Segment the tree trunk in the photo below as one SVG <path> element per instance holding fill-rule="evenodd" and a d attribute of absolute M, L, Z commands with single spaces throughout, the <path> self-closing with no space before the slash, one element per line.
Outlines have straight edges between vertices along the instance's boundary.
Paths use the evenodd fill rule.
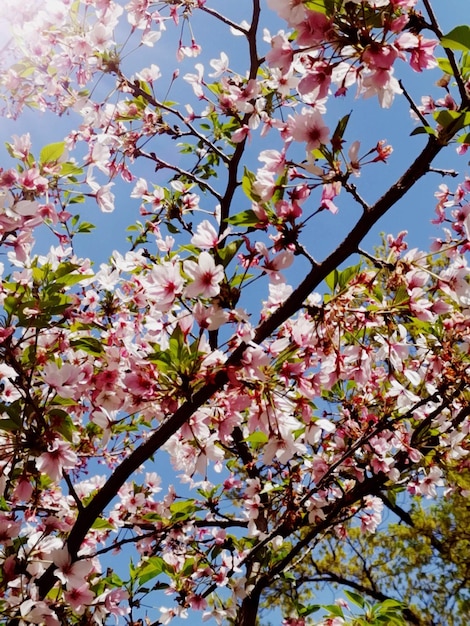
<path fill-rule="evenodd" d="M 260 592 L 255 590 L 252 595 L 247 596 L 242 602 L 235 624 L 235 626 L 255 626 L 257 622 L 257 618 L 260 598 Z"/>

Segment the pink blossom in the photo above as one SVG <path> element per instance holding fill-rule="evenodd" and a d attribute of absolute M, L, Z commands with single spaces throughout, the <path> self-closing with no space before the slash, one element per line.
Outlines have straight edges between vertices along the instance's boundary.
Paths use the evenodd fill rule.
<path fill-rule="evenodd" d="M 33 167 L 20 174 L 18 181 L 25 189 L 36 191 L 38 193 L 44 193 L 48 188 L 48 179 L 41 175 L 39 170 L 37 167 Z"/>
<path fill-rule="evenodd" d="M 44 367 L 43 376 L 44 380 L 51 388 L 55 390 L 58 395 L 64 398 L 78 398 L 81 392 L 81 386 L 85 381 L 85 372 L 81 368 L 70 363 L 64 363 L 60 366 L 56 363 L 50 360 Z"/>
<path fill-rule="evenodd" d="M 444 484 L 442 471 L 438 466 L 433 466 L 425 473 L 424 477 L 419 479 L 412 487 L 414 486 L 414 491 L 428 498 L 437 498 L 437 487 L 442 487 Z"/>
<path fill-rule="evenodd" d="M 276 12 L 280 17 L 289 23 L 290 26 L 294 26 L 302 22 L 306 16 L 306 10 L 302 0 L 267 0 L 268 7 Z"/>
<path fill-rule="evenodd" d="M 93 603 L 95 597 L 88 584 L 85 583 L 78 587 L 73 587 L 67 590 L 64 595 L 66 601 L 78 615 L 82 615 L 87 607 Z"/>
<path fill-rule="evenodd" d="M 282 622 L 282 626 L 305 626 L 305 620 L 303 617 L 297 618 L 299 617 L 287 617 L 289 618 L 285 618 Z"/>
<path fill-rule="evenodd" d="M 286 158 L 285 151 L 280 152 L 274 149 L 261 151 L 257 159 L 265 163 L 264 168 L 270 172 L 277 174 L 279 176 L 284 170 L 286 163 Z"/>
<path fill-rule="evenodd" d="M 271 49 L 266 56 L 266 60 L 269 66 L 273 68 L 279 68 L 284 74 L 288 71 L 292 63 L 294 55 L 293 49 L 284 32 L 280 32 L 271 39 Z"/>
<path fill-rule="evenodd" d="M 60 626 L 60 623 L 55 612 L 48 606 L 46 602 L 30 598 L 22 602 L 20 606 L 21 620 L 21 624 L 35 624 L 49 626 Z"/>
<path fill-rule="evenodd" d="M 434 55 L 434 48 L 440 43 L 436 40 L 432 40 L 426 39 L 420 35 L 415 35 L 410 32 L 407 32 L 400 34 L 396 41 L 396 45 L 399 49 L 406 50 L 411 53 L 410 64 L 415 71 L 420 72 L 424 70 L 433 68 L 437 66 L 437 62 Z"/>
<path fill-rule="evenodd" d="M 149 277 L 148 294 L 154 298 L 159 309 L 164 310 L 170 308 L 176 297 L 181 294 L 183 290 L 184 282 L 180 270 L 180 264 L 168 261 L 154 266 Z"/>
<path fill-rule="evenodd" d="M 229 315 L 227 311 L 225 311 L 219 307 L 212 305 L 205 307 L 201 302 L 197 302 L 194 307 L 193 312 L 194 318 L 201 328 L 204 328 L 210 330 L 216 330 L 228 321 Z"/>
<path fill-rule="evenodd" d="M 127 600 L 129 596 L 128 592 L 124 589 L 115 589 L 107 593 L 105 599 L 105 605 L 107 609 L 109 614 L 115 616 L 122 616 L 127 614 L 131 611 L 128 606 L 120 607 L 119 605 L 123 600 Z"/>
<path fill-rule="evenodd" d="M 333 203 L 333 199 L 340 193 L 342 186 L 340 181 L 337 181 L 323 185 L 322 190 L 321 202 L 320 206 L 327 209 L 334 214 L 338 212 L 338 207 Z"/>
<path fill-rule="evenodd" d="M 151 398 L 153 395 L 155 387 L 155 373 L 151 370 L 138 369 L 125 374 L 123 381 L 124 383 L 130 393 L 139 398 Z"/>
<path fill-rule="evenodd" d="M 288 127 L 290 134 L 295 141 L 302 142 L 306 142 L 306 147 L 309 152 L 316 149 L 327 142 L 329 137 L 329 129 L 324 123 L 321 114 L 315 110 L 304 108 L 301 113 L 294 117 L 290 117 Z"/>
<path fill-rule="evenodd" d="M 297 26 L 298 33 L 297 40 L 298 45 L 306 47 L 313 46 L 325 42 L 329 40 L 332 28 L 332 21 L 322 13 L 314 11 L 307 11 L 307 19 L 302 21 Z"/>
<path fill-rule="evenodd" d="M 73 562 L 66 547 L 64 549 L 56 551 L 53 555 L 53 563 L 56 565 L 55 574 L 60 581 L 69 589 L 82 586 L 86 583 L 86 578 L 92 570 L 92 563 L 88 560 L 84 559 Z"/>
<path fill-rule="evenodd" d="M 12 539 L 18 537 L 19 532 L 21 528 L 21 522 L 11 519 L 11 517 L 3 513 L 0 513 L 0 544 L 9 545 Z"/>
<path fill-rule="evenodd" d="M 77 455 L 73 451 L 70 444 L 55 437 L 52 443 L 48 443 L 47 451 L 41 454 L 36 460 L 36 466 L 38 470 L 47 474 L 53 481 L 61 480 L 63 471 L 67 469 L 72 469 L 77 466 L 78 459 Z"/>
<path fill-rule="evenodd" d="M 225 52 L 222 51 L 219 59 L 212 59 L 210 62 L 211 67 L 216 71 L 208 75 L 211 77 L 216 78 L 220 76 L 225 73 L 228 69 L 229 61 L 228 57 Z"/>
<path fill-rule="evenodd" d="M 222 265 L 216 265 L 213 257 L 207 252 L 202 252 L 199 256 L 197 262 L 190 260 L 184 262 L 184 269 L 186 273 L 193 281 L 186 287 L 186 295 L 189 297 L 201 296 L 207 298 L 215 297 L 220 291 L 220 287 L 219 283 L 224 279 L 224 271 Z"/>
<path fill-rule="evenodd" d="M 200 248 L 206 248 L 208 249 L 216 247 L 229 233 L 231 229 L 226 229 L 220 237 L 212 224 L 207 220 L 203 220 L 198 226 L 196 232 L 191 239 L 192 244 Z"/>
<path fill-rule="evenodd" d="M 258 196 L 260 200 L 265 202 L 271 199 L 275 191 L 276 187 L 274 173 L 263 168 L 257 171 L 257 175 L 252 187 L 253 192 Z M 262 211 L 264 210 L 261 206 L 260 209 Z M 258 210 L 254 208 L 255 212 Z"/>
<path fill-rule="evenodd" d="M 280 252 L 271 259 L 267 256 L 262 267 L 269 277 L 270 282 L 277 283 L 284 283 L 285 280 L 281 272 L 291 266 L 294 259 L 294 255 L 292 251 L 287 249 Z"/>
<path fill-rule="evenodd" d="M 251 133 L 250 127 L 246 124 L 242 125 L 242 126 L 232 133 L 231 138 L 232 142 L 236 143 L 240 143 L 244 141 L 247 137 L 250 137 Z"/>
<path fill-rule="evenodd" d="M 204 83 L 203 79 L 204 71 L 204 66 L 199 63 L 195 65 L 195 69 L 197 70 L 197 74 L 192 74 L 188 73 L 182 78 L 186 81 L 191 85 L 195 94 L 199 99 L 203 99 L 204 97 L 203 87 Z"/>
<path fill-rule="evenodd" d="M 386 69 L 378 68 L 363 77 L 359 92 L 363 94 L 364 98 L 368 98 L 377 95 L 381 107 L 389 109 L 393 102 L 395 94 L 401 94 L 402 90 L 397 80 L 393 75 L 393 68 L 388 70 Z"/>
<path fill-rule="evenodd" d="M 147 68 L 144 68 L 137 73 L 136 76 L 139 79 L 149 83 L 149 84 L 153 84 L 153 82 L 161 77 L 160 69 L 156 64 L 151 64 L 151 66 Z"/>
<path fill-rule="evenodd" d="M 381 45 L 373 41 L 364 51 L 362 55 L 362 59 L 370 68 L 390 70 L 398 56 L 398 51 L 395 47 L 388 45 Z"/>
<path fill-rule="evenodd" d="M 303 95 L 308 94 L 310 102 L 311 101 L 319 100 L 327 97 L 332 78 L 332 73 L 333 69 L 332 65 L 323 61 L 319 61 L 314 63 L 305 76 L 298 84 L 298 92 Z"/>
<path fill-rule="evenodd" d="M 115 196 L 110 190 L 114 183 L 112 182 L 102 185 L 96 182 L 93 177 L 89 173 L 87 180 L 88 185 L 89 185 L 93 192 L 93 196 L 94 196 L 99 207 L 103 212 L 108 213 L 114 211 L 114 204 Z"/>
<path fill-rule="evenodd" d="M 28 158 L 32 145 L 31 140 L 30 133 L 27 133 L 20 136 L 14 135 L 12 136 L 13 142 L 10 144 L 12 151 L 13 156 L 20 159 L 25 160 Z"/>

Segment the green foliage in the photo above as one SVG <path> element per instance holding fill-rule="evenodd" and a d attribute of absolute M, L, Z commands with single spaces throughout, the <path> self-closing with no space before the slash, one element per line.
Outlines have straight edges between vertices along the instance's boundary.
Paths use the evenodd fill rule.
<path fill-rule="evenodd" d="M 466 25 L 460 25 L 451 30 L 448 34 L 441 38 L 441 45 L 446 48 L 467 52 L 470 50 L 470 26 Z"/>
<path fill-rule="evenodd" d="M 52 143 L 45 146 L 41 149 L 39 157 L 39 161 L 41 165 L 49 164 L 57 162 L 63 156 L 65 149 L 65 142 L 55 142 L 57 143 Z"/>
<path fill-rule="evenodd" d="M 352 616 L 344 622 L 349 626 L 415 624 L 421 626 L 441 624 L 444 615 L 446 626 L 466 626 L 470 618 L 470 593 L 467 574 L 470 570 L 470 508 L 464 492 L 455 492 L 431 505 L 414 499 L 409 510 L 410 524 L 398 519 L 373 535 L 362 533 L 357 526 L 349 525 L 346 536 L 343 540 L 332 534 L 316 549 L 306 555 L 299 561 L 295 570 L 290 570 L 290 578 L 281 578 L 277 589 L 270 593 L 267 602 L 270 606 L 278 603 L 277 597 L 290 598 L 297 610 L 301 606 L 308 606 L 315 593 L 333 587 L 343 593 L 351 607 Z M 464 490 L 470 486 L 470 477 L 468 471 L 455 476 Z M 332 605 L 324 607 L 333 616 L 340 616 L 339 607 Z M 398 500 L 406 504 L 402 495 Z"/>

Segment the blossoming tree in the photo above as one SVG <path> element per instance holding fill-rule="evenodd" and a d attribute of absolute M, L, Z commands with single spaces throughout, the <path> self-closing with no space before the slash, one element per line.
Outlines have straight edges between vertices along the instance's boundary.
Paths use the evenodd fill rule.
<path fill-rule="evenodd" d="M 439 154 L 466 154 L 470 121 L 470 27 L 458 25 L 444 32 L 429 0 L 253 0 L 238 4 L 204 0 L 2 0 L 2 10 L 10 25 L 0 62 L 2 115 L 20 120 L 26 109 L 37 111 L 37 122 L 55 117 L 64 137 L 39 146 L 26 131 L 10 138 L 0 171 L 2 264 L 0 346 L 0 620 L 2 624 L 163 624 L 198 613 L 221 624 L 254 625 L 267 598 L 276 597 L 284 625 L 345 624 L 350 604 L 367 613 L 368 623 L 420 623 L 412 605 L 368 592 L 367 586 L 321 611 L 295 583 L 317 551 L 333 539 L 347 552 L 353 534 L 373 535 L 387 509 L 405 523 L 411 500 L 465 494 L 466 485 L 456 478 L 468 466 L 470 302 L 467 257 L 470 246 L 470 180 L 451 170 L 434 165 Z M 423 222 L 434 216 L 436 235 L 431 250 L 407 249 L 406 232 L 399 229 L 368 251 L 362 240 L 418 181 L 428 175 L 438 191 Z M 373 103 L 378 113 L 399 103 L 411 111 L 390 134 L 408 137 L 408 161 L 380 198 L 374 198 L 371 180 L 387 169 L 392 148 L 383 137 L 356 136 L 352 120 Z M 100 239 L 84 216 L 93 207 L 107 214 L 104 228 L 116 230 L 123 210 L 132 217 L 127 244 L 101 264 L 77 253 L 88 237 L 99 259 Z M 321 234 L 326 222 L 341 234 L 335 242 Z"/>

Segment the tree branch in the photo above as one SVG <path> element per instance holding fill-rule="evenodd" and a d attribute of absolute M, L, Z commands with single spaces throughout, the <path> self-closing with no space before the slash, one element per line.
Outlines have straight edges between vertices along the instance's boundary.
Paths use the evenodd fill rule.
<path fill-rule="evenodd" d="M 462 80 L 458 66 L 453 51 L 444 47 L 445 52 L 453 71 L 453 77 L 455 78 L 458 88 L 462 103 L 460 109 L 468 107 L 470 103 L 470 97 Z M 443 38 L 444 34 L 440 28 L 430 2 L 429 0 L 423 0 L 423 2 L 436 35 L 441 39 Z"/>

